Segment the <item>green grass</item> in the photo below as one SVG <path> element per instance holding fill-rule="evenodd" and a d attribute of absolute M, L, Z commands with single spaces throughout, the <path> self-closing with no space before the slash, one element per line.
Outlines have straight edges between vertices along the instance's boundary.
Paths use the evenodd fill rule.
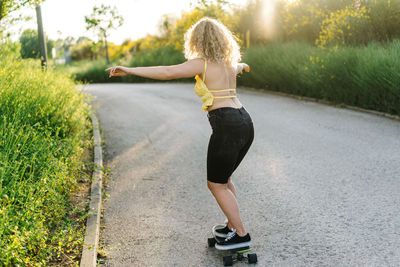
<path fill-rule="evenodd" d="M 82 158 L 84 151 L 89 145 L 90 124 L 88 118 L 87 97 L 78 91 L 73 81 L 67 75 L 51 70 L 41 71 L 38 61 L 15 59 L 17 48 L 12 44 L 0 44 L 0 213 L 0 261 L 3 266 L 27 266 L 46 265 L 49 261 L 56 262 L 63 252 L 79 254 L 83 240 L 83 229 L 78 222 L 84 220 L 84 213 L 77 223 L 71 217 L 74 211 L 67 198 L 76 187 L 84 164 Z"/>
<path fill-rule="evenodd" d="M 243 52 L 243 62 L 250 64 L 251 72 L 241 75 L 238 79 L 238 84 L 250 87 L 260 88 L 326 100 L 334 103 L 351 105 L 367 109 L 376 110 L 400 116 L 400 53 L 400 39 L 387 44 L 375 43 L 360 47 L 340 47 L 336 50 L 332 49 L 321 50 L 309 44 L 293 42 L 282 43 L 276 42 L 261 46 L 255 46 Z M 151 82 L 156 80 L 147 79 L 135 76 L 114 77 L 110 80 L 104 70 L 107 66 L 104 61 L 91 62 L 85 61 L 66 68 L 69 72 L 74 74 L 77 80 L 88 82 Z M 140 66 L 168 65 L 181 63 L 185 60 L 181 51 L 176 51 L 170 47 L 166 47 L 136 54 L 130 58 L 115 62 L 109 65 Z M 194 83 L 194 79 L 172 80 Z"/>
<path fill-rule="evenodd" d="M 344 104 L 400 115 L 400 60 L 400 40 L 385 44 L 372 44 L 362 47 L 341 47 L 337 50 L 321 50 L 307 44 L 299 43 L 273 43 L 263 46 L 250 48 L 245 52 L 243 60 L 251 66 L 251 72 L 242 75 L 238 81 L 240 85 L 278 91 L 330 101 L 339 104 Z"/>
<path fill-rule="evenodd" d="M 109 73 L 104 71 L 108 67 L 116 65 L 120 65 L 132 67 L 141 66 L 170 65 L 183 63 L 185 59 L 182 52 L 174 50 L 172 47 L 162 47 L 149 51 L 145 51 L 137 53 L 134 56 L 123 59 L 107 64 L 105 59 L 101 59 L 93 61 L 84 60 L 72 63 L 66 66 L 60 66 L 58 69 L 71 74 L 76 80 L 85 82 L 98 83 L 130 82 L 154 82 L 155 80 L 145 78 L 136 76 L 114 77 L 111 80 L 108 76 Z M 195 79 L 183 79 L 186 81 Z M 176 82 L 179 80 L 168 81 L 171 82 Z"/>

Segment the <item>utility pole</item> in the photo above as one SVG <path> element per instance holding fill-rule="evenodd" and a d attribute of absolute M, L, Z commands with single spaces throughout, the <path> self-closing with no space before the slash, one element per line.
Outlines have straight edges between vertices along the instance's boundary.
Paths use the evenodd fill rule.
<path fill-rule="evenodd" d="M 109 54 L 108 49 L 107 36 L 104 32 L 105 47 L 106 51 L 104 52 L 106 52 L 106 56 L 107 64 L 110 64 L 110 62 Z"/>
<path fill-rule="evenodd" d="M 47 66 L 47 50 L 44 32 L 43 30 L 43 26 L 41 13 L 41 9 L 40 5 L 38 5 L 36 6 L 36 10 L 38 29 L 38 36 L 40 49 L 41 61 L 41 66 L 46 68 Z"/>

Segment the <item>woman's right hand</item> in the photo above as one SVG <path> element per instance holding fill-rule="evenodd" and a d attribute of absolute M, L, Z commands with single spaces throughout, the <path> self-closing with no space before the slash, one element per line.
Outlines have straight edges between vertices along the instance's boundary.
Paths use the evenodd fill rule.
<path fill-rule="evenodd" d="M 128 73 L 129 75 L 128 68 L 121 66 L 113 66 L 115 67 L 111 67 L 104 70 L 106 71 L 110 71 L 110 73 L 109 78 L 113 76 L 126 76 Z"/>

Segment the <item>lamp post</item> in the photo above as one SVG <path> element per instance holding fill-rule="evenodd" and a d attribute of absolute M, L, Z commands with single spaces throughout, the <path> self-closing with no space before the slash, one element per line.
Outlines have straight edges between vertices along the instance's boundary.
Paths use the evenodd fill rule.
<path fill-rule="evenodd" d="M 45 38 L 43 28 L 42 18 L 41 13 L 41 9 L 40 5 L 38 5 L 36 6 L 36 10 L 38 29 L 38 36 L 40 49 L 41 61 L 41 66 L 46 68 L 47 66 L 47 51 Z"/>

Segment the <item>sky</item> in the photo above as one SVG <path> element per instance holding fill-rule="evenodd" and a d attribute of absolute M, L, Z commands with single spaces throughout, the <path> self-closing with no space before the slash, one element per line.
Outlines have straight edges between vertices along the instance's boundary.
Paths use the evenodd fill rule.
<path fill-rule="evenodd" d="M 133 40 L 146 36 L 147 33 L 154 34 L 158 33 L 157 26 L 162 15 L 169 14 L 180 17 L 181 12 L 190 10 L 191 4 L 196 4 L 198 0 L 47 0 L 41 4 L 44 31 L 48 39 L 53 39 L 64 38 L 68 36 L 72 36 L 76 38 L 80 36 L 86 36 L 96 41 L 97 37 L 93 32 L 86 30 L 84 16 L 92 13 L 93 6 L 99 6 L 102 4 L 116 6 L 119 12 L 124 17 L 124 24 L 119 28 L 111 32 L 108 40 L 117 44 L 121 44 L 125 39 L 129 38 Z M 24 8 L 14 14 L 15 15 L 21 14 L 33 17 L 31 21 L 20 23 L 14 31 L 13 39 L 18 39 L 20 34 L 23 29 L 37 29 L 35 8 L 31 7 L 29 8 Z M 246 0 L 233 0 L 231 1 L 240 4 L 246 3 Z"/>

